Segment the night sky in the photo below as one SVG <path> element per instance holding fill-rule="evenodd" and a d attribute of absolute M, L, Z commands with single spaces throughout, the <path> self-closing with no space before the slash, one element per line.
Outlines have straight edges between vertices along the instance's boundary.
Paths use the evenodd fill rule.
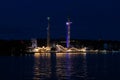
<path fill-rule="evenodd" d="M 51 37 L 54 38 L 65 38 L 66 36 L 66 26 L 67 16 L 70 16 L 72 22 L 73 22 L 71 26 L 71 38 L 82 39 L 92 39 L 99 40 L 97 39 L 110 40 L 120 40 L 120 7 L 119 2 L 115 2 L 114 0 L 0 0 L 0 39 L 22 39 L 41 38 L 46 38 L 47 17 L 48 16 L 52 17 L 51 18 L 50 24 L 51 24 L 50 28 L 51 32 Z"/>

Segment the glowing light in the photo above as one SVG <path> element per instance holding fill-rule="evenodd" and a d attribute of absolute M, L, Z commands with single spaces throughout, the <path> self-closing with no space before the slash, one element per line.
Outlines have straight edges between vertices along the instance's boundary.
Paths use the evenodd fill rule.
<path fill-rule="evenodd" d="M 86 53 L 85 52 L 81 53 L 85 56 L 86 56 Z"/>
<path fill-rule="evenodd" d="M 85 48 L 83 48 L 79 51 L 86 52 L 86 46 Z"/>
<path fill-rule="evenodd" d="M 33 52 L 39 52 L 39 50 L 40 49 L 37 48 L 33 49 Z"/>
<path fill-rule="evenodd" d="M 56 56 L 60 58 L 61 57 L 65 57 L 65 54 L 67 53 L 56 53 Z"/>
<path fill-rule="evenodd" d="M 50 17 L 47 17 L 48 20 L 50 20 Z"/>
<path fill-rule="evenodd" d="M 69 49 L 68 48 L 67 52 L 71 52 L 73 50 Z"/>
<path fill-rule="evenodd" d="M 39 58 L 40 57 L 40 53 L 35 53 L 34 56 L 35 58 Z"/>
<path fill-rule="evenodd" d="M 71 24 L 73 22 L 66 22 L 66 24 L 67 26 Z"/>

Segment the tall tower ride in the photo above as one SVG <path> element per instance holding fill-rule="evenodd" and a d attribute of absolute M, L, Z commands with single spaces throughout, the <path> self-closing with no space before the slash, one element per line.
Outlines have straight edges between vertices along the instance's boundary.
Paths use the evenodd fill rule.
<path fill-rule="evenodd" d="M 72 22 L 70 21 L 70 17 L 68 17 L 68 21 L 66 22 L 67 28 L 67 36 L 66 43 L 66 47 L 69 48 L 70 46 L 70 26 Z"/>
<path fill-rule="evenodd" d="M 50 47 L 50 17 L 47 17 L 48 22 L 47 33 L 47 47 Z"/>

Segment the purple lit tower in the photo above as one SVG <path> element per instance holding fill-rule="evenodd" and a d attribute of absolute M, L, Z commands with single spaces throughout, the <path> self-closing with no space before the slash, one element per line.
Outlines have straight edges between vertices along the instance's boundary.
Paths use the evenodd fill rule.
<path fill-rule="evenodd" d="M 70 26 L 72 22 L 70 22 L 70 18 L 68 16 L 68 22 L 66 22 L 67 28 L 67 36 L 66 43 L 66 47 L 69 48 L 70 46 Z"/>

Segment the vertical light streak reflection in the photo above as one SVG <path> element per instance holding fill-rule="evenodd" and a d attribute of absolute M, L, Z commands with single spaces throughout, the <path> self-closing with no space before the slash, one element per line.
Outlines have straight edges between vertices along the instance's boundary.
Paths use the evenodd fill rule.
<path fill-rule="evenodd" d="M 87 64 L 86 57 L 86 53 L 58 53 L 56 54 L 57 58 L 57 71 L 56 72 L 59 78 L 62 79 L 68 80 L 73 79 L 73 78 L 78 80 L 79 79 L 86 80 L 87 78 Z M 81 58 L 80 60 L 78 57 L 78 56 Z M 78 61 L 79 59 L 79 63 Z"/>
<path fill-rule="evenodd" d="M 71 73 L 70 75 L 71 71 L 70 73 L 71 69 L 71 66 L 70 55 L 69 53 L 66 53 L 66 76 L 68 80 L 70 79 Z"/>
<path fill-rule="evenodd" d="M 82 54 L 83 56 L 83 72 L 84 80 L 87 80 L 87 64 L 86 57 L 86 53 Z"/>
<path fill-rule="evenodd" d="M 71 65 L 69 61 L 71 60 L 69 59 L 71 54 L 67 53 L 69 54 L 63 53 L 56 53 L 57 62 L 56 65 L 56 71 L 57 79 L 60 80 L 69 80 L 71 72 L 70 74 L 70 69 L 71 71 L 70 67 L 71 69 L 70 65 Z"/>
<path fill-rule="evenodd" d="M 34 65 L 33 70 L 34 68 L 33 75 L 34 75 L 33 80 L 42 80 L 47 79 L 48 80 L 50 77 L 51 72 L 50 69 L 50 53 L 35 53 L 34 56 L 35 62 L 34 60 Z"/>
<path fill-rule="evenodd" d="M 40 80 L 39 75 L 40 77 L 40 68 L 39 67 L 40 63 L 39 58 L 40 60 L 40 53 L 35 53 L 34 55 L 35 59 L 34 70 L 34 75 L 33 80 Z"/>

